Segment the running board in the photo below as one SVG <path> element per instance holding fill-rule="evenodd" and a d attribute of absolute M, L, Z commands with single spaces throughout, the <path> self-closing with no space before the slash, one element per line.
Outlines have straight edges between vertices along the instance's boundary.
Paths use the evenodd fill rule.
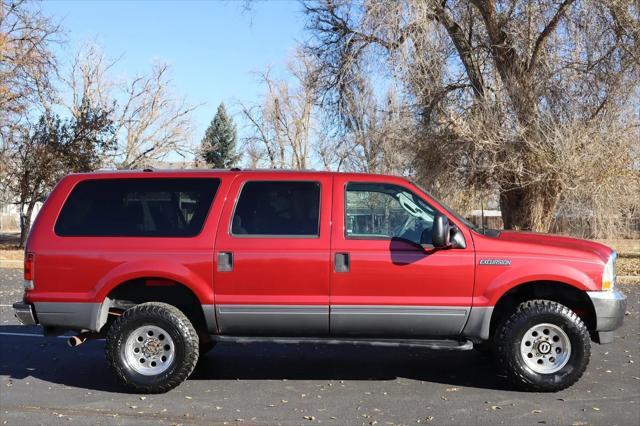
<path fill-rule="evenodd" d="M 240 336 L 218 335 L 211 335 L 213 340 L 219 342 L 229 342 L 246 344 L 251 343 L 306 344 L 352 345 L 384 346 L 385 347 L 415 347 L 439 350 L 460 350 L 464 351 L 473 349 L 473 343 L 468 340 L 457 340 L 407 339 L 378 339 L 356 338 L 324 338 L 302 337 L 260 337 Z"/>

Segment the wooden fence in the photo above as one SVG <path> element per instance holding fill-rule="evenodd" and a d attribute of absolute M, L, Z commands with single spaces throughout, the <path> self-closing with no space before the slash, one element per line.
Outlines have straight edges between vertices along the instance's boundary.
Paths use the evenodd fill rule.
<path fill-rule="evenodd" d="M 550 233 L 569 235 L 580 238 L 585 238 L 590 239 L 603 238 L 640 239 L 640 217 L 629 217 L 612 219 L 604 222 L 596 220 L 596 218 L 568 217 L 562 216 L 554 219 L 549 230 Z M 500 216 L 484 217 L 484 223 L 486 228 L 495 229 L 503 229 L 503 222 Z M 481 217 L 473 215 L 466 218 L 478 226 L 480 226 L 482 221 Z"/>

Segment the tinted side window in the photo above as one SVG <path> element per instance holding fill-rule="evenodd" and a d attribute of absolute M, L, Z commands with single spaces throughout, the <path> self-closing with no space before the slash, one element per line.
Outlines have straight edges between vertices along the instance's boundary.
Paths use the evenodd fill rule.
<path fill-rule="evenodd" d="M 407 239 L 419 245 L 423 231 L 433 229 L 434 210 L 420 198 L 408 190 L 400 186 L 388 184 L 368 183 L 348 183 L 346 190 L 346 209 L 345 213 L 346 227 L 346 236 L 352 238 L 381 238 L 385 239 L 397 237 Z"/>
<path fill-rule="evenodd" d="M 142 237 L 191 237 L 200 233 L 220 182 L 216 179 L 185 178 L 173 179 L 159 178 L 155 179 L 105 179 L 83 181 L 76 185 L 63 207 L 55 226 L 55 233 L 60 236 L 119 236 Z"/>
<path fill-rule="evenodd" d="M 242 189 L 234 214 L 232 224 L 232 235 L 266 235 L 315 236 L 319 235 L 320 184 L 316 182 L 266 181 L 246 182 Z"/>

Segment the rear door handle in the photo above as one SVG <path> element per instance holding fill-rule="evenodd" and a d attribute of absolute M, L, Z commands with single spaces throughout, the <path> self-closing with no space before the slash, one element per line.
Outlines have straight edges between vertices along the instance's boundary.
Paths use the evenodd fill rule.
<path fill-rule="evenodd" d="M 222 272 L 228 272 L 233 270 L 233 256 L 232 252 L 219 252 L 217 258 L 217 271 Z"/>
<path fill-rule="evenodd" d="M 336 253 L 334 259 L 334 271 L 337 272 L 349 272 L 350 265 L 350 261 L 349 254 L 347 253 Z"/>

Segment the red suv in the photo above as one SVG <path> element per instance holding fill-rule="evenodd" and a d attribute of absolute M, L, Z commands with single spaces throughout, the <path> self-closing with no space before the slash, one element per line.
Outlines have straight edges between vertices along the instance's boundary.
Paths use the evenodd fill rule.
<path fill-rule="evenodd" d="M 311 342 L 410 345 L 451 350 L 490 349 L 511 378 L 525 389 L 552 391 L 568 387 L 579 379 L 589 362 L 591 338 L 600 343 L 612 342 L 614 330 L 622 325 L 626 299 L 616 288 L 615 254 L 609 247 L 594 242 L 557 236 L 479 229 L 411 182 L 391 176 L 321 172 L 250 171 L 232 170 L 110 172 L 68 175 L 49 196 L 31 231 L 25 255 L 25 291 L 23 301 L 13 306 L 23 324 L 41 324 L 46 335 L 78 331 L 69 341 L 73 346 L 91 338 L 106 337 L 106 356 L 119 380 L 141 392 L 164 392 L 178 385 L 191 374 L 200 355 L 219 341 Z"/>

